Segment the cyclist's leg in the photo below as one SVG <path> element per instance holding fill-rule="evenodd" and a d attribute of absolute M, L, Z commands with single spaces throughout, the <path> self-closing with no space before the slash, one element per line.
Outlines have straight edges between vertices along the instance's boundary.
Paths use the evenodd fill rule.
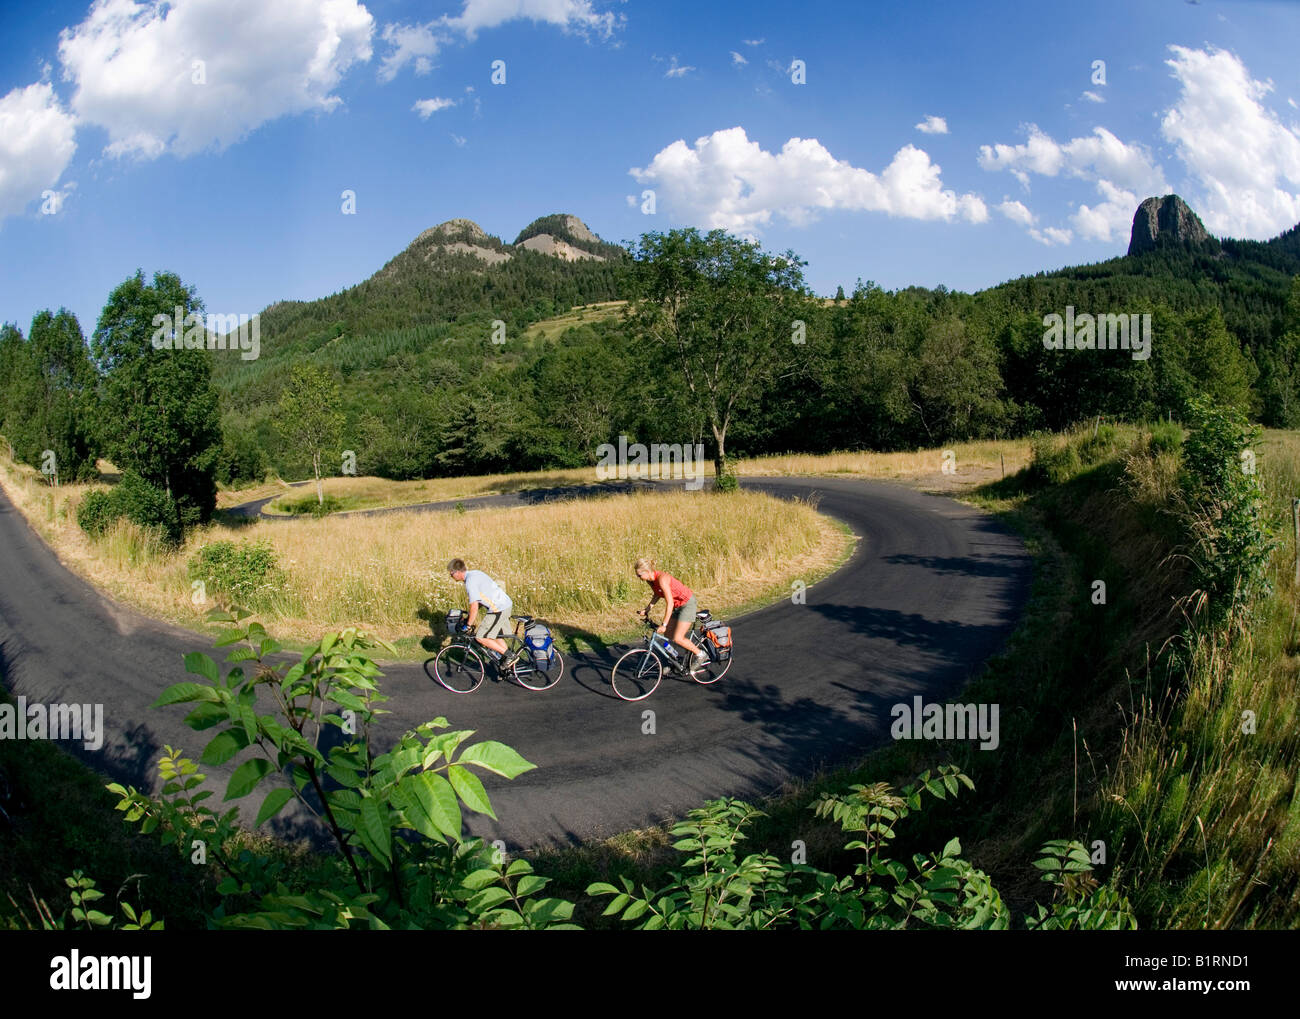
<path fill-rule="evenodd" d="M 508 624 L 508 613 L 504 612 L 497 613 L 485 611 L 475 639 L 479 643 L 495 651 L 500 655 L 505 655 L 507 651 L 507 644 L 500 638 Z"/>
<path fill-rule="evenodd" d="M 702 654 L 702 650 L 686 636 L 697 615 L 698 610 L 696 596 L 692 596 L 682 607 L 675 610 L 669 620 L 669 635 L 674 644 L 696 656 Z"/>

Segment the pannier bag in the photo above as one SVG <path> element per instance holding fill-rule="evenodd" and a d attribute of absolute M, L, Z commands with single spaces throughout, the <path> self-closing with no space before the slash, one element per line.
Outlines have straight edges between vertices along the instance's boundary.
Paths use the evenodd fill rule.
<path fill-rule="evenodd" d="M 731 627 L 719 621 L 711 621 L 703 628 L 705 637 L 718 661 L 724 661 L 730 658 L 732 651 L 732 644 Z"/>
<path fill-rule="evenodd" d="M 447 612 L 445 620 L 445 627 L 448 634 L 454 636 L 458 631 L 458 629 L 465 615 L 464 610 L 458 609 L 452 609 Z"/>
<path fill-rule="evenodd" d="M 554 655 L 552 635 L 548 627 L 541 623 L 535 622 L 526 629 L 524 640 L 529 651 L 536 662 L 545 665 L 549 663 Z"/>

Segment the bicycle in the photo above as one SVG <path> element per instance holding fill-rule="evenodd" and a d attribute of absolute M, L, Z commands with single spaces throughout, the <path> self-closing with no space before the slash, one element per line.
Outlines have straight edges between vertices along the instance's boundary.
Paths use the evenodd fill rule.
<path fill-rule="evenodd" d="M 486 662 L 491 662 L 499 678 L 510 678 L 527 690 L 542 691 L 555 686 L 563 675 L 564 661 L 559 649 L 552 645 L 544 658 L 542 652 L 535 653 L 520 635 L 521 629 L 525 634 L 536 619 L 528 615 L 511 615 L 516 624 L 514 633 L 502 638 L 507 645 L 507 656 L 478 643 L 469 629 L 461 629 L 462 610 L 451 610 L 447 615 L 445 623 L 451 642 L 425 663 L 426 674 L 433 663 L 432 676 L 447 690 L 460 694 L 471 693 L 482 684 L 486 673 Z M 518 662 L 506 669 L 503 664 L 508 655 L 519 653 Z"/>
<path fill-rule="evenodd" d="M 700 611 L 687 635 L 692 642 L 704 649 L 708 660 L 700 666 L 685 665 L 686 653 L 671 643 L 666 636 L 658 633 L 656 624 L 645 618 L 645 646 L 627 651 L 616 663 L 611 673 L 611 685 L 616 695 L 626 701 L 640 701 L 651 695 L 661 682 L 665 667 L 679 675 L 689 675 L 697 684 L 710 685 L 723 677 L 732 663 L 729 649 L 724 658 L 704 635 L 705 625 L 713 619 L 708 611 Z"/>

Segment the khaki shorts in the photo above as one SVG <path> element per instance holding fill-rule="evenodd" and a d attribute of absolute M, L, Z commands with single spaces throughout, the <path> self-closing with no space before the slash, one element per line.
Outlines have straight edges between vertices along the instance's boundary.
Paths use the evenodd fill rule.
<path fill-rule="evenodd" d="M 697 616 L 698 608 L 696 596 L 692 594 L 691 598 L 680 607 L 676 609 L 670 614 L 669 619 L 670 624 L 676 621 L 684 621 L 688 626 L 694 622 Z"/>
<path fill-rule="evenodd" d="M 481 613 L 481 617 L 476 626 L 476 638 L 498 639 L 503 637 L 510 627 L 510 611 L 494 612 L 485 610 Z"/>

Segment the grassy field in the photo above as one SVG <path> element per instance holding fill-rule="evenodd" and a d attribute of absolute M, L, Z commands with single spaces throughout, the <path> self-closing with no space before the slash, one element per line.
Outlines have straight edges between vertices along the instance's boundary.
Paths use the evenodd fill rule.
<path fill-rule="evenodd" d="M 615 317 L 621 314 L 627 302 L 618 300 L 574 307 L 567 313 L 537 322 L 527 328 L 523 334 L 523 339 L 531 341 L 549 341 L 557 338 L 564 333 L 567 329 Z"/>
<path fill-rule="evenodd" d="M 219 590 L 203 605 L 194 605 L 187 563 L 203 545 L 220 540 L 269 544 L 282 572 L 243 601 L 288 644 L 306 643 L 325 629 L 355 625 L 395 642 L 404 654 L 419 655 L 419 639 L 448 607 L 464 603 L 463 590 L 446 576 L 445 562 L 456 555 L 489 572 L 511 593 L 515 606 L 556 624 L 561 631 L 607 641 L 631 633 L 633 613 L 647 597 L 631 570 L 636 557 L 650 555 L 697 591 L 703 602 L 722 616 L 785 596 L 796 579 L 811 583 L 835 569 L 851 553 L 853 537 L 806 503 L 782 501 L 756 493 L 658 492 L 617 495 L 467 513 L 398 513 L 376 518 L 342 517 L 286 523 L 262 520 L 243 526 L 217 523 L 191 533 L 182 549 L 171 553 L 146 532 L 122 520 L 94 543 L 76 525 L 76 507 L 88 486 L 47 487 L 34 471 L 5 462 L 0 468 L 5 489 L 66 563 L 116 598 L 154 616 L 199 629 Z"/>
<path fill-rule="evenodd" d="M 939 491 L 958 491 L 1017 471 L 1029 461 L 1029 440 L 956 443 L 948 447 L 893 453 L 849 452 L 775 455 L 733 461 L 735 472 L 742 477 L 833 475 L 896 481 Z M 594 486 L 602 483 L 593 467 L 425 480 L 397 481 L 374 477 L 334 477 L 323 479 L 324 495 L 335 500 L 337 512 L 406 506 L 565 486 Z M 314 484 L 291 487 L 277 480 L 250 489 L 222 490 L 217 504 L 222 508 L 279 495 L 263 509 L 269 515 L 289 515 L 285 505 L 315 498 Z M 681 465 L 664 465 L 664 471 L 654 473 L 649 480 L 682 479 Z M 699 467 L 706 481 L 714 476 L 714 462 L 704 460 Z M 945 455 L 951 451 L 950 469 L 945 471 Z"/>

